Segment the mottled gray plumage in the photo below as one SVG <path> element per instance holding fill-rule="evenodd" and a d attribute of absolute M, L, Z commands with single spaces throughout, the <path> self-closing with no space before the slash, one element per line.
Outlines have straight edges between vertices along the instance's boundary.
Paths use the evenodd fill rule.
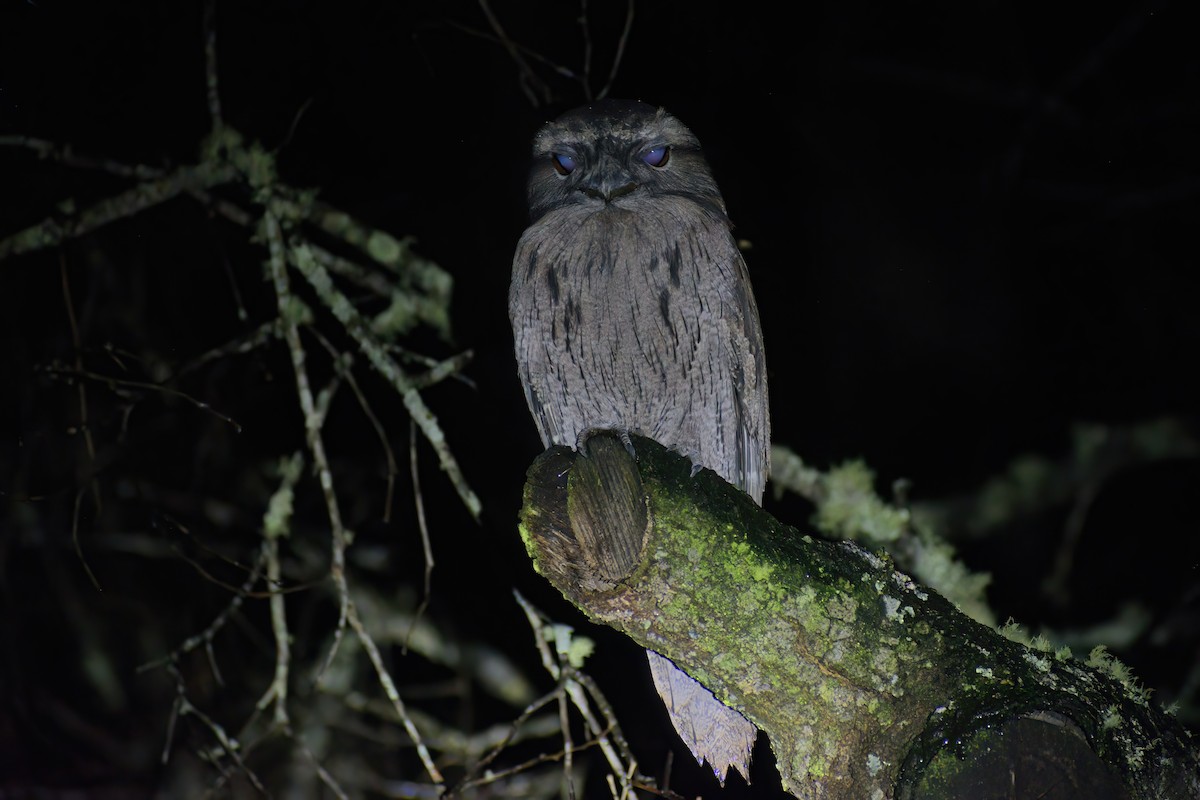
<path fill-rule="evenodd" d="M 576 109 L 545 125 L 535 137 L 528 189 L 531 222 L 516 250 L 509 301 L 518 364 L 528 403 L 544 444 L 579 445 L 593 429 L 620 429 L 650 437 L 708 467 L 760 502 L 767 476 L 769 432 L 766 377 L 760 326 L 745 266 L 732 235 L 723 200 L 694 135 L 672 115 L 646 104 L 611 100 Z M 723 781 L 730 764 L 746 775 L 755 727 L 660 655 L 648 651 L 655 683 L 680 734 L 698 760 L 707 759 Z"/>

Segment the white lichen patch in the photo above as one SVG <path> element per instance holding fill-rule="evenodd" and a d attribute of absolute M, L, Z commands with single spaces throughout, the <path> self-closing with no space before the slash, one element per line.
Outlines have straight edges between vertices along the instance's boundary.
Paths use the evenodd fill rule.
<path fill-rule="evenodd" d="M 885 594 L 882 598 L 886 619 L 895 622 L 903 622 L 905 615 L 915 618 L 916 614 L 915 609 L 911 606 L 902 606 L 900 599 Z"/>
<path fill-rule="evenodd" d="M 841 541 L 841 546 L 847 550 L 858 555 L 870 566 L 874 569 L 880 569 L 885 566 L 883 560 L 874 554 L 851 542 L 847 541 Z"/>
<path fill-rule="evenodd" d="M 1044 673 L 1050 672 L 1051 668 L 1051 664 L 1047 659 L 1040 657 L 1030 650 L 1026 650 L 1023 654 L 1024 660 L 1036 669 Z"/>

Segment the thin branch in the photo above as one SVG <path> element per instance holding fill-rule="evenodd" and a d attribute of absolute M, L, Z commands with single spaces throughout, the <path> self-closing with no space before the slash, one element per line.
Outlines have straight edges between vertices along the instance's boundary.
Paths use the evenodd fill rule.
<path fill-rule="evenodd" d="M 591 676 L 578 670 L 572 670 L 572 678 L 585 688 L 605 720 L 604 730 L 608 732 L 620 752 L 620 761 L 631 764 L 636 764 L 632 751 L 624 737 L 611 705 Z"/>
<path fill-rule="evenodd" d="M 550 102 L 553 96 L 549 86 L 538 77 L 536 73 L 524 58 L 521 52 L 504 30 L 499 20 L 492 11 L 488 0 L 478 0 L 480 7 L 498 39 L 518 68 L 521 88 L 530 102 L 535 108 Z M 541 96 L 540 98 L 534 93 L 535 88 Z"/>
<path fill-rule="evenodd" d="M 306 369 L 306 354 L 300 338 L 296 304 L 290 290 L 286 267 L 285 247 L 278 217 L 268 210 L 263 219 L 269 252 L 268 265 L 275 289 L 279 315 L 283 328 L 284 338 L 291 356 L 301 408 L 305 421 L 306 438 L 320 482 L 331 527 L 331 553 L 330 574 L 338 590 L 339 616 L 330 650 L 320 674 L 328 667 L 336 653 L 347 624 L 350 601 L 345 575 L 345 550 L 348 540 L 332 483 L 332 476 L 326 456 L 317 413 Z"/>
<path fill-rule="evenodd" d="M 66 376 L 91 380 L 107 384 L 111 387 L 121 387 L 151 391 L 181 399 L 201 410 L 206 411 L 232 426 L 236 432 L 241 433 L 243 427 L 232 418 L 218 411 L 208 404 L 186 393 L 158 383 L 119 378 L 82 369 L 67 369 L 54 365 L 42 366 L 42 371 L 52 377 Z"/>
<path fill-rule="evenodd" d="M 430 368 L 424 373 L 413 375 L 412 380 L 415 387 L 422 389 L 430 387 L 448 378 L 453 378 L 474 389 L 475 385 L 474 381 L 462 374 L 462 370 L 473 360 L 474 354 L 470 349 L 458 354 L 439 361 L 406 351 L 401 352 L 403 358 L 421 363 Z M 388 352 L 396 352 L 398 348 L 390 347 Z"/>
<path fill-rule="evenodd" d="M 511 42 L 512 46 L 516 48 L 522 55 L 537 63 L 542 64 L 557 74 L 572 81 L 581 81 L 580 75 L 568 67 L 555 62 L 528 47 L 515 42 Z M 476 37 L 497 45 L 503 44 L 501 39 L 492 34 L 452 20 L 446 20 L 447 25 L 468 35 Z"/>
<path fill-rule="evenodd" d="M 612 773 L 620 778 L 623 792 L 628 793 L 629 782 L 627 775 L 627 771 L 636 771 L 636 762 L 631 759 L 623 760 L 622 755 L 617 753 L 609 739 L 609 733 L 618 729 L 615 717 L 608 718 L 605 725 L 601 725 L 591 709 L 578 678 L 580 673 L 566 664 L 564 668 L 567 679 L 563 684 L 568 696 L 585 721 L 588 730 L 596 736 L 594 743 L 603 753 Z"/>
<path fill-rule="evenodd" d="M 52 218 L 0 240 L 0 261 L 12 256 L 56 246 L 67 240 L 80 237 L 119 219 L 130 217 L 184 193 L 200 189 L 208 189 L 233 180 L 237 175 L 237 169 L 229 163 L 204 163 L 181 168 L 154 180 L 147 180 L 124 192 L 96 203 L 73 217 L 61 220 Z"/>
<path fill-rule="evenodd" d="M 270 609 L 272 630 L 276 648 L 274 680 L 255 706 L 261 711 L 274 702 L 274 724 L 281 729 L 286 729 L 289 724 L 287 703 L 291 656 L 290 640 L 284 596 L 279 590 L 282 580 L 278 543 L 280 539 L 290 535 L 294 488 L 301 475 L 304 462 L 302 453 L 298 452 L 281 464 L 280 484 L 269 500 L 263 523 L 262 559 L 266 565 L 267 586 L 270 592 Z"/>
<path fill-rule="evenodd" d="M 343 374 L 339 371 L 335 371 L 335 373 L 317 395 L 315 404 L 316 422 L 318 428 L 323 428 L 332 403 L 343 382 Z"/>
<path fill-rule="evenodd" d="M 568 701 L 564 693 L 558 697 L 558 711 L 563 740 L 563 780 L 567 793 L 568 800 L 575 800 L 575 788 L 572 776 L 573 764 L 573 743 L 570 728 L 570 723 L 568 711 Z"/>
<path fill-rule="evenodd" d="M 389 354 L 367 327 L 358 311 L 333 284 L 328 272 L 317 263 L 307 243 L 299 242 L 288 248 L 288 257 L 315 290 L 322 301 L 356 341 L 370 362 L 401 396 L 407 410 L 438 455 L 440 463 L 464 504 L 475 519 L 479 518 L 481 503 L 466 481 L 456 459 L 450 450 L 436 417 L 428 408 L 407 373 Z"/>
<path fill-rule="evenodd" d="M 357 286 L 370 292 L 380 298 L 389 298 L 396 290 L 394 279 L 385 273 L 369 270 L 355 261 L 337 255 L 310 243 L 314 255 L 320 263 L 335 274 L 348 280 Z"/>
<path fill-rule="evenodd" d="M 75 368 L 82 370 L 82 344 L 71 291 L 65 251 L 60 250 L 59 256 L 60 276 L 65 309 L 70 329 Z M 82 432 L 89 463 L 94 466 L 96 462 L 96 451 L 92 432 L 89 423 L 86 384 L 77 382 L 80 422 L 78 428 Z M 101 513 L 101 498 L 98 481 L 94 475 L 90 482 L 93 501 L 97 514 Z M 77 534 L 77 525 L 79 505 L 77 501 L 75 521 L 72 528 Z M 95 586 L 95 577 L 85 563 L 87 571 Z M 78 551 L 78 540 L 76 536 L 76 546 Z"/>
<path fill-rule="evenodd" d="M 490 784 L 527 771 L 541 764 L 560 761 L 576 753 L 583 752 L 594 747 L 598 744 L 598 739 L 590 739 L 582 744 L 569 750 L 565 748 L 556 752 L 541 754 L 507 769 L 491 772 L 481 778 L 477 778 L 463 784 L 462 789 Z"/>
<path fill-rule="evenodd" d="M 79 521 L 81 510 L 82 500 L 87 491 L 84 487 L 76 491 L 72 515 L 72 541 L 77 557 L 96 591 L 104 591 L 84 555 L 79 537 Z"/>
<path fill-rule="evenodd" d="M 275 318 L 263 324 L 247 335 L 218 346 L 189 361 L 177 370 L 166 383 L 176 383 L 183 377 L 210 363 L 232 355 L 241 355 L 249 353 L 282 336 L 282 327 L 279 319 Z"/>
<path fill-rule="evenodd" d="M 1001 180 L 1008 184 L 1013 182 L 1025 158 L 1027 149 L 1047 119 L 1053 118 L 1066 103 L 1066 98 L 1072 94 L 1089 79 L 1101 73 L 1104 65 L 1129 44 L 1141 32 L 1159 4 L 1151 4 L 1149 8 L 1142 6 L 1124 16 L 1112 31 L 1092 47 L 1069 69 L 1058 78 L 1050 89 L 1031 108 L 1001 162 Z"/>
<path fill-rule="evenodd" d="M 284 321 L 285 337 L 292 357 L 301 409 L 305 417 L 306 438 L 320 482 L 331 527 L 331 557 L 330 574 L 334 581 L 339 599 L 339 635 L 348 621 L 372 662 L 380 683 L 413 741 L 426 771 L 435 783 L 442 784 L 444 780 L 434 763 L 427 748 L 407 713 L 375 643 L 359 618 L 349 592 L 345 572 L 345 551 L 350 537 L 344 527 L 323 440 L 317 419 L 305 363 L 306 358 L 297 323 L 291 312 L 291 296 L 285 262 L 285 247 L 278 217 L 269 209 L 264 216 L 265 231 L 270 253 L 268 265 L 275 288 L 279 312 Z M 336 641 L 332 652 L 336 652 Z"/>
<path fill-rule="evenodd" d="M 366 224 L 341 211 L 317 203 L 308 209 L 301 209 L 291 204 L 286 205 L 289 211 L 302 211 L 299 217 L 360 251 L 372 261 L 388 270 L 400 278 L 404 286 L 414 286 L 444 302 L 449 302 L 453 281 L 452 276 L 432 260 L 423 257 L 413 250 L 411 237 L 399 238 L 385 231 Z M 315 255 L 319 249 L 310 243 Z"/>
<path fill-rule="evenodd" d="M 314 769 L 321 780 L 339 800 L 349 800 L 349 796 L 334 777 L 323 765 L 301 737 L 288 728 L 288 735 L 299 747 Z"/>
<path fill-rule="evenodd" d="M 70 146 L 39 138 L 15 135 L 0 136 L 0 146 L 25 148 L 33 151 L 42 159 L 47 159 L 66 166 L 103 172 L 119 177 L 138 180 L 151 180 L 161 178 L 166 173 L 162 169 L 141 164 L 130 165 L 110 159 L 76 154 Z"/>
<path fill-rule="evenodd" d="M 216 49 L 215 0 L 205 0 L 204 6 L 203 25 L 206 89 L 208 107 L 212 129 L 216 130 L 223 127 L 220 99 L 218 87 L 218 75 Z"/>
<path fill-rule="evenodd" d="M 315 96 L 311 96 L 303 102 L 294 115 L 283 140 L 276 149 L 276 152 L 280 152 L 287 148 L 291 142 L 298 128 L 300 122 L 305 114 L 315 101 Z"/>
<path fill-rule="evenodd" d="M 562 687 L 558 686 L 554 690 L 531 702 L 511 724 L 507 733 L 489 752 L 469 767 L 467 771 L 457 784 L 447 793 L 446 798 L 452 798 L 462 792 L 467 787 L 475 785 L 475 777 L 487 767 L 506 749 L 515 741 L 518 733 L 523 725 L 536 713 L 550 703 L 562 697 Z"/>
<path fill-rule="evenodd" d="M 349 621 L 365 650 L 375 670 L 379 681 L 408 734 L 412 739 L 422 763 L 432 780 L 439 785 L 444 784 L 444 778 L 434 764 L 427 747 L 412 721 L 393 681 L 383 662 L 381 655 L 374 641 L 359 618 L 355 607 L 352 602 L 349 607 Z"/>
<path fill-rule="evenodd" d="M 622 32 L 618 40 L 616 52 L 606 83 L 598 94 L 596 99 L 602 99 L 607 96 L 614 82 L 624 57 L 627 44 L 631 34 L 635 10 L 635 0 L 627 0 L 627 6 L 625 22 Z"/>
<path fill-rule="evenodd" d="M 600 748 L 613 774 L 617 776 L 621 784 L 623 797 L 630 791 L 631 776 L 636 773 L 636 764 L 609 705 L 591 678 L 570 665 L 555 658 L 552 650 L 545 637 L 545 629 L 553 625 L 543 613 L 526 600 L 518 591 L 514 590 L 514 596 L 525 613 L 535 638 L 535 643 L 541 657 L 543 665 L 559 684 L 583 718 L 589 732 L 597 737 L 592 743 Z M 596 717 L 584 693 L 584 685 L 594 698 L 601 698 L 600 708 L 606 724 L 602 725 Z M 620 753 L 613 747 L 608 735 L 615 732 Z M 570 735 L 564 729 L 564 738 Z"/>
<path fill-rule="evenodd" d="M 539 610 L 526 600 L 520 592 L 514 589 L 512 593 L 525 614 L 535 638 L 535 645 L 539 653 L 543 666 L 556 682 L 560 679 L 561 672 L 551 653 L 551 649 L 545 639 L 544 628 L 551 623 Z"/>
<path fill-rule="evenodd" d="M 593 99 L 591 87 L 591 65 L 593 53 L 593 43 L 591 37 L 588 16 L 588 0 L 579 0 L 580 6 L 579 22 L 581 29 L 584 49 L 583 58 L 583 73 L 581 81 L 586 100 L 590 103 Z"/>
<path fill-rule="evenodd" d="M 223 727 L 197 707 L 191 703 L 187 696 L 182 696 L 179 714 L 181 718 L 189 715 L 196 717 L 210 732 L 218 742 L 222 751 L 241 771 L 259 793 L 265 796 L 270 794 L 257 775 L 245 762 L 239 750 L 238 742 L 230 737 Z"/>
<path fill-rule="evenodd" d="M 171 661 L 166 667 L 175 680 L 176 688 L 176 697 L 168 723 L 167 735 L 162 756 L 162 762 L 167 764 L 177 722 L 180 718 L 190 715 L 196 717 L 215 738 L 221 750 L 243 773 L 259 793 L 265 795 L 269 794 L 257 776 L 246 764 L 241 753 L 241 746 L 235 739 L 230 737 L 221 725 L 211 718 L 189 700 L 186 693 L 186 685 L 175 661 Z M 220 763 L 213 761 L 214 765 L 221 771 L 222 779 L 226 778 L 227 774 Z"/>
<path fill-rule="evenodd" d="M 386 524 L 390 521 L 394 493 L 395 479 L 398 474 L 398 466 L 385 429 L 376 415 L 351 370 L 352 356 L 348 353 L 339 352 L 327 338 L 314 327 L 308 329 L 330 355 L 335 369 L 351 388 L 357 399 L 361 409 L 372 426 L 383 449 L 387 466 L 387 472 L 383 519 Z"/>
<path fill-rule="evenodd" d="M 435 566 L 430 537 L 425 514 L 423 496 L 420 485 L 415 422 L 410 419 L 409 441 L 410 469 L 416 510 L 424 557 L 424 582 L 422 599 L 416 610 L 408 633 L 405 638 L 402 652 L 407 653 L 409 639 L 428 607 L 431 596 L 431 584 L 432 572 Z"/>
<path fill-rule="evenodd" d="M 135 671 L 139 673 L 177 663 L 183 655 L 203 646 L 211 652 L 211 644 L 214 638 L 230 619 L 235 612 L 240 609 L 246 598 L 252 596 L 251 589 L 261 576 L 263 565 L 262 553 L 242 585 L 234 594 L 229 603 L 205 629 L 190 637 L 164 657 L 142 664 Z"/>

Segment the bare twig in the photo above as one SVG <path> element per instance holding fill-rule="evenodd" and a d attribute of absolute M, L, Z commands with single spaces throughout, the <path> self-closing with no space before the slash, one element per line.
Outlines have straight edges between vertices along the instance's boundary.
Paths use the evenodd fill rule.
<path fill-rule="evenodd" d="M 597 99 L 603 99 L 608 95 L 623 60 L 626 48 L 632 30 L 635 8 L 635 0 L 627 0 L 627 6 L 625 22 L 622 32 L 618 40 L 617 47 L 613 62 L 605 84 L 597 95 Z"/>
<path fill-rule="evenodd" d="M 402 723 L 406 731 L 412 739 L 423 765 L 433 781 L 438 784 L 444 784 L 444 778 L 434 764 L 424 741 L 411 719 L 392 679 L 384 664 L 378 648 L 359 618 L 355 607 L 352 602 L 349 607 L 349 621 L 375 669 L 379 681 Z"/>
<path fill-rule="evenodd" d="M 593 51 L 593 43 L 591 37 L 588 16 L 588 0 L 580 0 L 580 11 L 578 20 L 581 28 L 584 49 L 583 56 L 583 72 L 581 80 L 582 87 L 587 101 L 591 102 L 593 98 L 591 87 L 591 66 Z"/>
<path fill-rule="evenodd" d="M 560 694 L 558 698 L 558 711 L 563 740 L 563 783 L 569 800 L 575 800 L 575 789 L 572 775 L 573 767 L 573 745 L 568 712 L 568 702 L 565 694 Z"/>
<path fill-rule="evenodd" d="M 263 561 L 260 553 L 260 557 L 256 562 L 253 569 L 241 586 L 234 594 L 226 608 L 202 631 L 188 638 L 170 653 L 162 658 L 140 665 L 137 669 L 139 673 L 161 667 L 168 667 L 172 664 L 177 663 L 182 656 L 200 647 L 204 647 L 210 654 L 212 641 L 233 615 L 243 605 L 245 598 L 251 596 L 251 589 L 262 575 Z M 215 673 L 219 681 L 219 673 Z"/>
<path fill-rule="evenodd" d="M 1026 150 L 1047 119 L 1052 119 L 1066 103 L 1066 99 L 1089 79 L 1101 73 L 1104 64 L 1128 45 L 1145 26 L 1154 13 L 1154 8 L 1141 5 L 1125 16 L 1109 34 L 1090 48 L 1070 69 L 1063 73 L 1040 101 L 1031 107 L 1014 140 L 1003 158 L 1001 178 L 1007 185 L 1014 180 L 1025 157 Z"/>
<path fill-rule="evenodd" d="M 545 633 L 548 627 L 554 629 L 556 636 L 561 636 L 565 626 L 556 626 L 518 592 L 514 590 L 514 596 L 525 613 L 535 638 L 535 644 L 541 656 L 543 665 L 560 686 L 582 717 L 589 732 L 597 738 L 588 745 L 599 747 L 621 786 L 621 796 L 625 797 L 632 791 L 630 782 L 636 773 L 636 764 L 608 704 L 593 681 L 570 664 L 562 660 L 563 642 L 557 641 L 554 651 L 548 644 Z M 584 691 L 584 685 L 594 698 L 601 698 L 600 709 L 606 721 L 603 725 L 595 715 Z M 564 727 L 564 736 L 569 743 L 569 731 Z M 618 744 L 615 749 L 610 739 L 610 733 Z"/>
<path fill-rule="evenodd" d="M 71 292 L 65 251 L 60 250 L 59 266 L 63 297 L 71 335 L 74 365 L 77 369 L 82 370 L 82 344 L 74 308 L 74 304 Z M 86 384 L 80 380 L 77 384 L 80 422 L 78 428 L 83 435 L 89 462 L 93 466 L 96 461 L 96 453 L 93 436 L 89 422 Z M 73 538 L 79 558 L 83 559 L 78 537 L 78 522 L 81 502 L 77 497 L 72 524 Z M 101 511 L 101 497 L 98 479 L 93 475 L 89 483 L 92 493 L 93 504 L 98 515 Z M 85 569 L 95 588 L 100 588 L 94 574 L 85 561 Z"/>
<path fill-rule="evenodd" d="M 485 755 L 469 767 L 466 773 L 459 782 L 446 794 L 448 798 L 454 797 L 460 793 L 466 788 L 475 785 L 476 776 L 487 767 L 506 749 L 514 742 L 523 725 L 536 713 L 548 704 L 557 700 L 562 696 L 562 688 L 560 686 L 530 703 L 512 723 L 506 735 Z"/>
<path fill-rule="evenodd" d="M 221 752 L 238 767 L 259 793 L 267 795 L 267 790 L 258 777 L 248 766 L 243 759 L 241 746 L 236 739 L 230 737 L 223 727 L 191 702 L 187 696 L 185 682 L 174 660 L 167 664 L 168 670 L 175 680 L 176 686 L 176 697 L 168 723 L 168 729 L 162 757 L 163 764 L 167 762 L 173 740 L 175 727 L 179 719 L 189 715 L 197 718 L 216 740 Z M 214 766 L 221 770 L 222 778 L 228 777 L 220 762 L 214 762 Z"/>
<path fill-rule="evenodd" d="M 261 325 L 249 334 L 214 348 L 204 353 L 180 367 L 171 377 L 168 383 L 175 383 L 185 376 L 208 364 L 231 355 L 241 355 L 249 353 L 282 336 L 282 329 L 279 318 L 275 318 Z"/>
<path fill-rule="evenodd" d="M 81 488 L 76 491 L 72 514 L 72 540 L 76 555 L 94 588 L 98 591 L 102 591 L 102 587 L 83 553 L 79 535 L 79 521 L 81 510 L 82 500 L 86 492 L 86 488 Z"/>
<path fill-rule="evenodd" d="M 203 18 L 203 25 L 206 89 L 209 114 L 213 131 L 223 126 L 218 81 L 216 50 L 215 0 L 205 0 Z"/>
<path fill-rule="evenodd" d="M 468 350 L 440 361 L 425 358 L 415 354 L 406 352 L 402 355 L 410 360 L 418 361 L 429 368 L 426 372 L 412 376 L 413 383 L 418 388 L 426 388 L 449 378 L 455 378 L 470 387 L 475 388 L 474 381 L 460 373 L 473 358 L 474 354 L 472 350 Z M 389 352 L 396 352 L 396 348 L 389 348 Z"/>
<path fill-rule="evenodd" d="M 424 582 L 422 599 L 413 616 L 413 620 L 403 646 L 403 651 L 407 652 L 409 638 L 428 607 L 431 596 L 431 582 L 432 572 L 435 565 L 425 513 L 423 497 L 420 485 L 417 451 L 417 439 L 415 423 L 410 420 L 409 441 L 410 469 L 416 510 L 424 557 Z"/>
<path fill-rule="evenodd" d="M 572 670 L 572 678 L 585 688 L 603 717 L 605 721 L 604 729 L 610 736 L 620 752 L 620 760 L 629 764 L 636 763 L 632 752 L 624 737 L 613 710 L 609 702 L 591 676 L 578 670 Z"/>
<path fill-rule="evenodd" d="M 512 46 L 516 48 L 521 54 L 532 61 L 543 65 L 557 74 L 572 81 L 581 81 L 581 76 L 570 68 L 555 62 L 535 51 L 516 42 L 511 42 Z M 452 20 L 447 20 L 446 24 L 464 33 L 498 45 L 502 45 L 502 40 L 492 34 Z"/>
<path fill-rule="evenodd" d="M 488 0 L 479 0 L 480 7 L 497 37 L 515 63 L 518 69 L 521 89 L 535 108 L 549 103 L 553 96 L 549 86 L 539 78 L 522 54 L 521 50 L 514 44 L 491 9 Z"/>
<path fill-rule="evenodd" d="M 216 410 L 209 404 L 181 391 L 159 383 L 119 378 L 83 369 L 67 369 L 54 365 L 42 366 L 42 371 L 52 377 L 68 377 L 83 378 L 116 387 L 145 390 L 179 398 L 199 409 L 209 413 L 232 426 L 237 433 L 242 431 L 242 426 L 232 418 Z"/>
<path fill-rule="evenodd" d="M 352 371 L 352 356 L 348 353 L 340 353 L 327 338 L 315 328 L 308 329 L 330 355 L 334 366 L 340 376 L 345 379 L 358 401 L 361 409 L 372 426 L 382 447 L 387 465 L 386 489 L 382 519 L 386 523 L 390 522 L 396 476 L 398 475 L 398 467 L 385 429 L 371 407 Z"/>
<path fill-rule="evenodd" d="M 544 753 L 507 769 L 490 772 L 486 776 L 474 779 L 464 784 L 462 788 L 469 788 L 493 783 L 529 770 L 541 764 L 552 762 L 561 761 L 575 753 L 583 752 L 594 747 L 598 744 L 598 739 L 590 739 L 582 744 L 569 750 L 565 748 L 553 753 Z"/>
<path fill-rule="evenodd" d="M 349 796 L 329 771 L 323 766 L 304 740 L 298 735 L 289 729 L 289 735 L 312 765 L 318 776 L 321 780 L 339 800 L 349 800 Z"/>

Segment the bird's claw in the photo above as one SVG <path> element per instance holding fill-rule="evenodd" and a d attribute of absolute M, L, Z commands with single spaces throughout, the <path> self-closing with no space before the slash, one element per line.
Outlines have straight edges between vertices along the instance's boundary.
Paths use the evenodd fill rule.
<path fill-rule="evenodd" d="M 575 448 L 582 457 L 589 457 L 587 442 L 594 436 L 603 433 L 616 433 L 629 455 L 636 461 L 638 457 L 636 450 L 632 442 L 629 430 L 624 428 L 614 429 L 598 429 L 594 428 L 585 430 L 577 436 Z"/>

